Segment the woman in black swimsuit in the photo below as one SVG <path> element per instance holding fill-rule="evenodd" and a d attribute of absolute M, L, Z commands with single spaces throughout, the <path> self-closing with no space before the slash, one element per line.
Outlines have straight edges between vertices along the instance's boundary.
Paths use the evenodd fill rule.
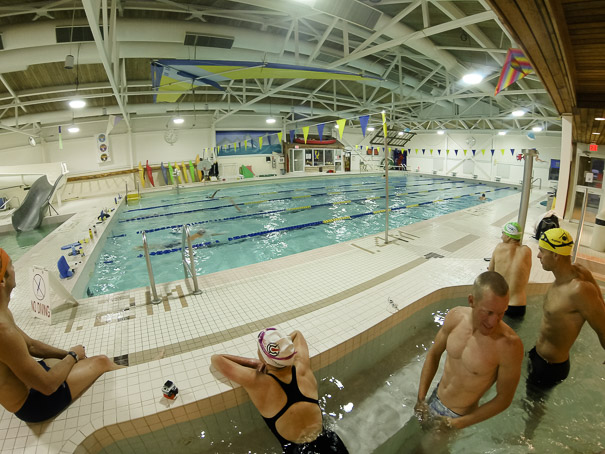
<path fill-rule="evenodd" d="M 303 336 L 298 330 L 288 336 L 284 336 L 274 328 L 267 328 L 258 334 L 258 359 L 246 358 L 229 355 L 212 355 L 212 363 L 215 368 L 229 379 L 243 386 L 268 426 L 282 446 L 284 453 L 349 453 L 336 433 L 324 428 L 322 422 L 322 413 L 318 403 L 317 382 L 310 367 L 308 346 Z"/>

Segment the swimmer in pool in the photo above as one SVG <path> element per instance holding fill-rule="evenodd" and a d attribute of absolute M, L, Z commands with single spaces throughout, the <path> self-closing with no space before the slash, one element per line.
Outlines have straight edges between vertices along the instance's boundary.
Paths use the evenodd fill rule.
<path fill-rule="evenodd" d="M 486 195 L 484 194 L 486 193 L 482 193 L 480 197 L 477 199 L 481 201 L 486 201 L 487 199 Z"/>
<path fill-rule="evenodd" d="M 493 252 L 488 269 L 497 272 L 503 276 L 509 285 L 510 298 L 508 308 L 505 314 L 508 317 L 521 319 L 525 315 L 526 309 L 526 290 L 532 265 L 531 250 L 527 245 L 521 245 L 521 240 L 522 234 L 520 225 L 515 222 L 508 222 L 503 226 L 501 238 L 502 242 L 497 245 Z"/>
<path fill-rule="evenodd" d="M 161 244 L 148 245 L 149 249 L 169 249 L 182 246 L 182 241 L 172 241 L 167 243 Z M 213 236 L 222 235 L 226 232 L 214 233 L 208 233 L 208 231 L 204 229 L 200 229 L 195 233 L 190 236 L 192 242 L 197 239 L 206 236 Z M 181 229 L 174 228 L 171 232 L 172 234 L 179 235 L 181 234 Z M 140 245 L 133 248 L 136 250 L 144 250 L 144 245 Z"/>
<path fill-rule="evenodd" d="M 336 433 L 323 427 L 322 412 L 318 402 L 318 385 L 310 365 L 309 350 L 305 339 L 298 330 L 286 336 L 274 328 L 268 328 L 261 331 L 257 337 L 258 359 L 241 357 L 224 354 L 214 354 L 211 359 L 213 367 L 225 377 L 243 387 L 246 391 L 268 426 L 280 443 L 284 453 L 329 453 L 348 454 L 347 449 Z"/>
<path fill-rule="evenodd" d="M 456 307 L 450 310 L 429 351 L 422 369 L 415 410 L 422 421 L 438 427 L 460 429 L 483 421 L 505 410 L 511 403 L 520 377 L 523 354 L 523 344 L 515 332 L 502 321 L 509 299 L 509 289 L 504 277 L 493 271 L 487 271 L 476 277 L 471 293 L 468 297 L 469 307 Z M 437 371 L 443 352 L 447 352 L 443 375 L 427 401 L 428 391 Z M 490 400 L 479 405 L 479 400 L 496 382 L 496 395 Z"/>
<path fill-rule="evenodd" d="M 554 274 L 555 280 L 544 297 L 543 312 L 538 339 L 535 346 L 528 354 L 527 401 L 526 409 L 529 415 L 526 420 L 525 437 L 531 439 L 545 411 L 545 399 L 550 389 L 567 378 L 570 370 L 570 351 L 585 322 L 595 331 L 603 348 L 605 348 L 605 304 L 599 287 L 590 271 L 581 265 L 572 264 L 571 257 L 573 246 L 573 237 L 563 228 L 553 228 L 542 233 L 539 240 L 539 258 L 543 269 Z"/>

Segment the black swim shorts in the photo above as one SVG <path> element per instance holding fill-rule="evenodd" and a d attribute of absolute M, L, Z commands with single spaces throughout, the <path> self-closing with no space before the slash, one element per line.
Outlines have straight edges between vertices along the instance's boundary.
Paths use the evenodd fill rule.
<path fill-rule="evenodd" d="M 26 422 L 35 423 L 44 421 L 57 415 L 67 407 L 71 403 L 72 399 L 68 384 L 64 381 L 53 394 L 47 396 L 34 389 L 30 389 L 28 398 L 21 408 L 14 414 L 20 419 Z M 37 362 L 48 372 L 50 369 L 43 360 Z"/>
<path fill-rule="evenodd" d="M 535 347 L 528 353 L 529 359 L 529 363 L 528 368 L 529 372 L 527 382 L 540 388 L 551 388 L 565 379 L 569 375 L 570 367 L 570 360 L 560 363 L 550 363 L 543 359 L 537 352 Z"/>
<path fill-rule="evenodd" d="M 525 305 L 521 306 L 511 306 L 509 305 L 505 313 L 505 315 L 511 318 L 523 318 L 526 312 L 526 307 Z"/>

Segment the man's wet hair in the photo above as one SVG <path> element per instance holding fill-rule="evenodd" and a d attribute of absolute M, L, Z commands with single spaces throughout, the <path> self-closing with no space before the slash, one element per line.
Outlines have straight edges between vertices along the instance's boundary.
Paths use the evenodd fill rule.
<path fill-rule="evenodd" d="M 509 291 L 509 287 L 506 281 L 502 275 L 494 271 L 487 271 L 480 274 L 475 280 L 473 284 L 472 293 L 477 302 L 482 300 L 484 288 L 489 288 L 496 296 L 503 297 L 507 295 Z"/>

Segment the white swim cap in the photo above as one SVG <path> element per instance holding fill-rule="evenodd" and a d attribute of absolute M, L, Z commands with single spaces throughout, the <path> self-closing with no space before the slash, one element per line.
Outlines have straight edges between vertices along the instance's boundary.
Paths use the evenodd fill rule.
<path fill-rule="evenodd" d="M 296 353 L 294 345 L 291 338 L 282 334 L 276 328 L 268 328 L 259 332 L 258 337 L 258 348 L 260 353 L 266 362 L 271 365 L 280 368 L 292 365 L 294 361 L 294 357 Z"/>

